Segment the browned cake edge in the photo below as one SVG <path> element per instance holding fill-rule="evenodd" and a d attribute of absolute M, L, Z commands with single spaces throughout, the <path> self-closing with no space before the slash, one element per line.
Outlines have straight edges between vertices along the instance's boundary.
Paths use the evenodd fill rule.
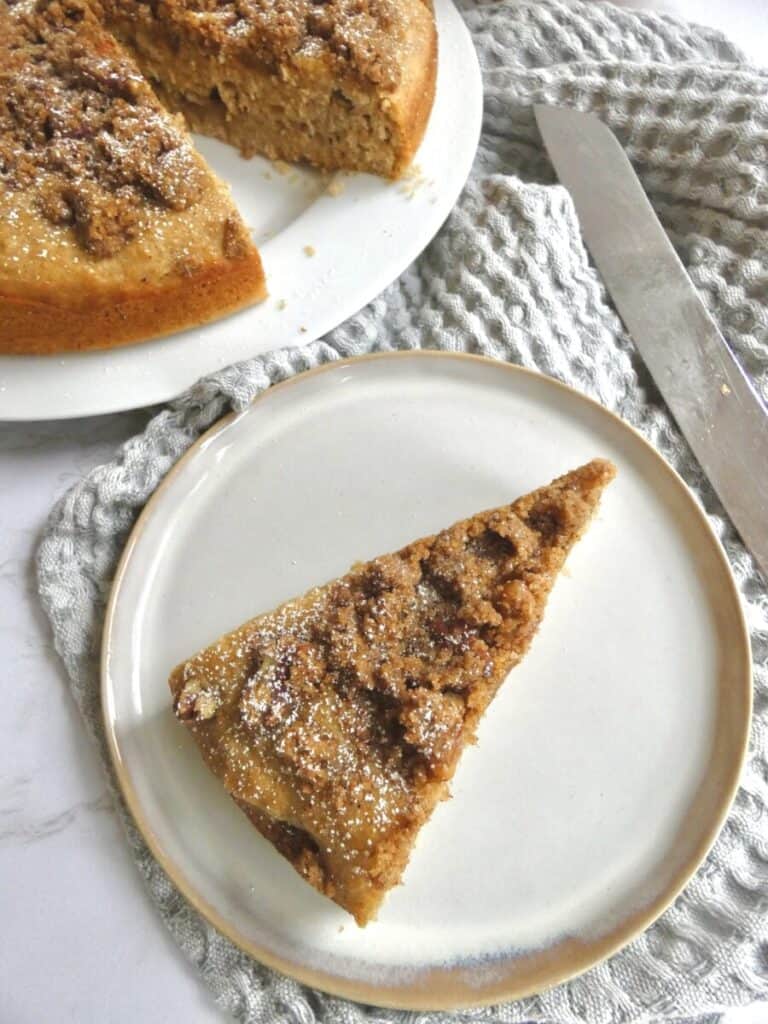
<path fill-rule="evenodd" d="M 235 261 L 225 259 L 197 271 L 169 279 L 158 286 L 133 289 L 100 290 L 71 299 L 53 292 L 48 300 L 0 291 L 0 354 L 23 355 L 44 355 L 109 348 L 152 339 L 213 320 L 266 297 L 266 283 L 259 253 L 254 249 L 243 258 Z"/>
<path fill-rule="evenodd" d="M 438 54 L 438 38 L 433 16 L 428 52 L 420 58 L 419 71 L 406 86 L 401 112 L 401 143 L 391 175 L 394 180 L 401 177 L 411 163 L 422 140 L 433 105 L 436 89 Z"/>

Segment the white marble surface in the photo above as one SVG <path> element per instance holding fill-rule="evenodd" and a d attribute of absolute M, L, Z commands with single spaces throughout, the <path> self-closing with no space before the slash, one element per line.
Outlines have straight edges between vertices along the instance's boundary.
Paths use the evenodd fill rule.
<path fill-rule="evenodd" d="M 141 429 L 149 414 L 139 412 L 94 420 L 14 426 L 0 424 L 0 662 L 3 666 L 3 712 L 0 724 L 0 1024 L 133 1024 L 137 1021 L 200 1024 L 222 1021 L 224 1017 L 165 931 L 146 894 L 106 795 L 101 768 L 73 705 L 35 597 L 31 559 L 45 516 L 56 498 L 91 467 L 106 459 L 119 442 Z M 676 13 L 726 29 L 756 63 L 768 65 L 768 20 L 765 0 L 649 0 L 645 6 Z M 768 1024 L 768 1005 L 728 1014 L 728 1024 Z"/>
<path fill-rule="evenodd" d="M 139 413 L 63 424 L 39 424 L 22 428 L 0 425 L 0 659 L 3 665 L 3 714 L 0 720 L 0 1020 L 4 1024 L 170 1021 L 192 1024 L 222 1020 L 222 1016 L 168 935 L 147 896 L 106 793 L 102 770 L 67 690 L 45 620 L 34 599 L 32 557 L 38 535 L 52 502 L 85 471 L 107 458 L 117 442 L 140 430 L 147 417 Z"/>

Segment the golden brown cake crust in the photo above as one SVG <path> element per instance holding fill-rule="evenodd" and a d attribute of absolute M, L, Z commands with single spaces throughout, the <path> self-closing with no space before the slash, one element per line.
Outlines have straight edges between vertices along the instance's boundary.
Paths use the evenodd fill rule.
<path fill-rule="evenodd" d="M 429 17 L 422 22 L 421 42 L 412 48 L 404 64 L 404 73 L 396 91 L 393 116 L 398 125 L 400 142 L 396 160 L 389 174 L 393 178 L 398 178 L 407 170 L 422 140 L 434 102 L 438 59 L 438 40 L 430 3 L 428 7 Z"/>
<path fill-rule="evenodd" d="M 476 515 L 440 533 L 354 568 L 349 574 L 244 625 L 175 669 L 170 679 L 176 713 L 194 735 L 210 768 L 257 827 L 309 882 L 352 913 L 362 925 L 374 915 L 386 891 L 399 880 L 418 832 L 446 791 L 461 752 L 473 738 L 478 721 L 510 669 L 523 657 L 539 624 L 550 589 L 570 549 L 586 527 L 614 470 L 608 462 L 597 460 L 508 506 Z"/>
<path fill-rule="evenodd" d="M 100 289 L 93 296 L 87 293 L 69 297 L 57 290 L 47 301 L 0 294 L 0 316 L 3 326 L 0 336 L 0 353 L 10 354 L 43 355 L 115 347 L 164 336 L 192 325 L 203 324 L 266 297 L 263 269 L 256 250 L 235 264 L 224 260 L 187 276 L 176 277 L 155 288 L 142 287 L 131 292 L 119 288 L 111 292 Z"/>

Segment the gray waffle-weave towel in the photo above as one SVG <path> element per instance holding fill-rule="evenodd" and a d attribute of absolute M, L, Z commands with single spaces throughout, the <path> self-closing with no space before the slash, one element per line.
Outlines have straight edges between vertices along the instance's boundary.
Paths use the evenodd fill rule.
<path fill-rule="evenodd" d="M 99 716 L 97 652 L 105 601 L 115 565 L 130 526 L 164 474 L 204 429 L 231 407 L 241 408 L 270 384 L 324 361 L 375 349 L 430 347 L 477 352 L 536 368 L 586 391 L 638 427 L 679 470 L 702 502 L 729 554 L 746 604 L 755 657 L 755 720 L 749 763 L 733 812 L 710 857 L 675 905 L 640 940 L 577 980 L 521 1002 L 454 1016 L 454 1020 L 604 1024 L 706 1014 L 768 996 L 768 594 L 662 403 L 625 333 L 583 248 L 570 198 L 554 179 L 533 121 L 531 103 L 544 100 L 594 110 L 609 123 L 625 146 L 653 203 L 708 307 L 765 396 L 768 388 L 768 74 L 742 65 L 739 53 L 714 32 L 650 14 L 633 14 L 606 5 L 537 1 L 464 5 L 485 74 L 485 116 L 481 144 L 470 181 L 449 221 L 421 258 L 394 284 L 352 320 L 303 350 L 277 352 L 227 369 L 203 381 L 153 418 L 144 432 L 72 489 L 53 510 L 39 550 L 39 589 L 76 701 L 105 755 Z M 131 847 L 165 924 L 225 1008 L 244 1022 L 342 1023 L 415 1020 L 415 1016 L 366 1008 L 312 992 L 252 961 L 218 934 L 188 906 L 154 861 L 123 806 L 119 804 Z"/>

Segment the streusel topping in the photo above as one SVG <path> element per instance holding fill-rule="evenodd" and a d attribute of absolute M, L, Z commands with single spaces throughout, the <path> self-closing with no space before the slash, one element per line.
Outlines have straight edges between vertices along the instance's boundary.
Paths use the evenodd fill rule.
<path fill-rule="evenodd" d="M 70 227 L 84 249 L 97 258 L 112 256 L 136 236 L 154 210 L 184 210 L 199 200 L 205 177 L 181 126 L 163 110 L 131 60 L 106 31 L 102 29 L 83 0 L 39 0 L 35 3 L 0 0 L 0 190 L 12 193 L 32 188 L 39 210 L 52 224 Z"/>
<path fill-rule="evenodd" d="M 346 73 L 385 88 L 395 88 L 400 79 L 400 63 L 395 57 L 406 35 L 407 17 L 396 0 L 166 0 L 161 4 L 154 0 L 104 0 L 108 16 L 120 18 L 156 19 L 205 38 L 212 49 L 271 66 L 285 65 L 302 56 L 324 57 L 337 75 Z M 425 0 L 412 0 L 416 7 Z"/>

